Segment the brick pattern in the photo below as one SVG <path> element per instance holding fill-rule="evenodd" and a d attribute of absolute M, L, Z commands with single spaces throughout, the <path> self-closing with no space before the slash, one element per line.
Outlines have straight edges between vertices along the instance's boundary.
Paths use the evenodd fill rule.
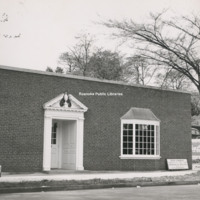
<path fill-rule="evenodd" d="M 190 123 L 190 96 L 189 94 L 153 89 L 99 82 L 55 76 L 49 76 L 42 74 L 27 73 L 0 69 L 0 165 L 2 165 L 3 171 L 17 171 L 21 172 L 42 170 L 43 150 L 43 143 L 44 115 L 43 104 L 65 91 L 71 94 L 88 107 L 90 109 L 85 113 L 84 134 L 84 166 L 86 170 L 162 170 L 166 169 L 166 158 L 187 158 L 191 169 L 191 146 Z M 120 154 L 120 117 L 124 115 L 131 107 L 150 108 L 156 116 L 161 120 L 161 160 L 123 160 L 119 158 Z M 124 96 L 80 96 L 78 92 L 121 92 Z"/>

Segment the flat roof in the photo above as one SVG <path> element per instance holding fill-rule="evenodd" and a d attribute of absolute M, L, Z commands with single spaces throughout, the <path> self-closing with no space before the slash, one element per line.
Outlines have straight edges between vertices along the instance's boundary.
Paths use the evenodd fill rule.
<path fill-rule="evenodd" d="M 184 93 L 191 94 L 191 93 L 187 91 L 177 90 L 168 89 L 164 89 L 154 86 L 140 85 L 136 84 L 132 84 L 120 81 L 108 80 L 95 78 L 89 77 L 80 76 L 67 74 L 61 74 L 53 72 L 49 72 L 37 70 L 28 69 L 15 67 L 6 66 L 0 65 L 0 69 L 14 71 L 20 72 L 31 73 L 37 74 L 50 76 L 63 77 L 67 78 L 83 80 L 90 81 L 105 83 L 115 84 L 129 86 L 144 88 L 150 89 L 154 89 L 164 91 L 176 92 L 180 93 Z"/>

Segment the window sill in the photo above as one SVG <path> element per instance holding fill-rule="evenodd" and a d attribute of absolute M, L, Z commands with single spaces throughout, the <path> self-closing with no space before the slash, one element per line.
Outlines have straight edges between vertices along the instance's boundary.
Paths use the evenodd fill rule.
<path fill-rule="evenodd" d="M 126 156 L 122 155 L 124 156 L 119 156 L 120 159 L 142 159 L 153 160 L 157 160 L 161 158 L 161 156 Z"/>

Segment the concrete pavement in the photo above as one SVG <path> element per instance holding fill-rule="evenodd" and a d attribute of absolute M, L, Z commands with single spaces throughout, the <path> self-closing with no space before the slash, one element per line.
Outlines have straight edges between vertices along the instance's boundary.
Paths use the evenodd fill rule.
<path fill-rule="evenodd" d="M 196 171 L 194 170 L 185 170 L 183 171 L 164 171 L 140 172 L 136 172 L 108 171 L 96 172 L 90 171 L 77 172 L 73 171 L 66 171 L 62 173 L 57 174 L 57 172 L 49 174 L 44 173 L 40 173 L 20 174 L 16 174 L 2 173 L 2 177 L 0 177 L 0 182 L 14 182 L 35 181 L 39 181 L 46 180 L 50 181 L 52 180 L 56 181 L 69 180 L 84 180 L 101 179 L 105 180 L 114 179 L 122 179 L 145 178 L 163 177 L 166 176 L 181 176 L 189 174 L 196 173 Z"/>
<path fill-rule="evenodd" d="M 194 170 L 176 171 L 165 171 L 139 172 L 105 171 L 62 171 L 52 171 L 49 174 L 45 173 L 14 174 L 6 173 L 2 173 L 2 177 L 0 177 L 0 193 L 9 193 L 28 192 L 51 191 L 72 190 L 93 189 L 112 188 L 127 187 L 150 186 L 177 185 L 183 185 L 200 184 L 200 179 L 199 172 Z M 193 177 L 190 179 L 184 177 L 186 177 Z"/>

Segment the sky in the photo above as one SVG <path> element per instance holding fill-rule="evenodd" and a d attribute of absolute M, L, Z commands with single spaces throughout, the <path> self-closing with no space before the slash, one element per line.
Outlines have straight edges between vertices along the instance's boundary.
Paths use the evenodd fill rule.
<path fill-rule="evenodd" d="M 58 64 L 58 59 L 60 54 L 68 50 L 68 49 L 76 43 L 75 37 L 81 33 L 88 33 L 95 36 L 96 40 L 95 41 L 97 46 L 113 50 L 118 48 L 116 46 L 117 43 L 110 38 L 108 29 L 95 22 L 97 22 L 108 19 L 115 19 L 119 20 L 126 19 L 132 19 L 136 21 L 139 21 L 147 19 L 150 12 L 160 12 L 164 9 L 169 9 L 174 13 L 182 15 L 187 15 L 191 13 L 198 14 L 200 13 L 200 0 L 116 0 L 0 0 L 0 17 L 5 13 L 8 15 L 8 22 L 0 22 L 0 65 L 23 68 L 41 70 L 45 70 L 48 66 L 55 68 Z M 5 38 L 3 35 L 21 36 L 14 38 Z"/>

